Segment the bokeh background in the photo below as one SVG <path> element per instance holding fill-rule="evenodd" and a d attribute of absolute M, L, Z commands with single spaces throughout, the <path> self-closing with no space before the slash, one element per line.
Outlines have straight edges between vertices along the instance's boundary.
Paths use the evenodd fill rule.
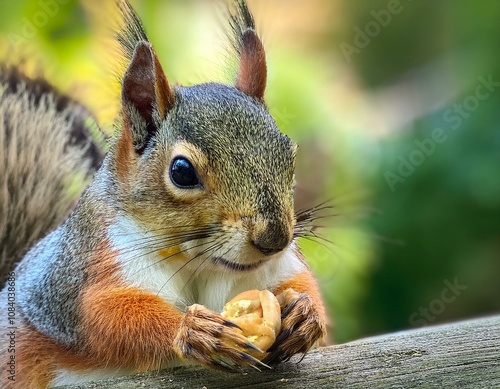
<path fill-rule="evenodd" d="M 327 227 L 316 230 L 317 238 L 300 242 L 317 276 L 331 317 L 331 335 L 334 342 L 344 342 L 364 336 L 500 313 L 500 22 L 500 3 L 495 0 L 474 1 L 394 0 L 248 0 L 267 48 L 269 73 L 266 101 L 281 129 L 299 143 L 297 206 L 300 210 L 326 201 L 331 207 L 317 223 Z M 66 93 L 88 105 L 109 134 L 119 106 L 119 90 L 115 75 L 123 67 L 110 45 L 106 27 L 117 19 L 107 0 L 0 0 L 0 55 L 3 62 L 22 63 L 26 72 L 41 73 Z M 169 81 L 185 85 L 209 81 L 231 82 L 235 66 L 227 52 L 221 14 L 225 7 L 220 1 L 196 0 L 137 0 L 133 2 L 158 53 Z"/>

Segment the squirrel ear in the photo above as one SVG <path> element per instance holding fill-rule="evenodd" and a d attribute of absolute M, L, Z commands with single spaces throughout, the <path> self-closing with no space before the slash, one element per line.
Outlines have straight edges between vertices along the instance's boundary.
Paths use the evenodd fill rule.
<path fill-rule="evenodd" d="M 267 68 L 264 48 L 262 43 L 254 29 L 246 29 L 241 36 L 240 57 L 240 64 L 235 84 L 236 88 L 244 93 L 262 101 L 264 96 L 267 77 Z"/>
<path fill-rule="evenodd" d="M 124 126 L 127 126 L 131 131 L 134 148 L 139 151 L 145 147 L 147 142 L 157 129 L 158 124 L 154 113 L 156 108 L 161 120 L 165 118 L 168 112 L 174 103 L 174 94 L 168 83 L 157 56 L 149 42 L 144 41 L 140 41 L 135 48 L 131 62 L 124 76 L 122 86 L 122 110 L 124 117 Z"/>

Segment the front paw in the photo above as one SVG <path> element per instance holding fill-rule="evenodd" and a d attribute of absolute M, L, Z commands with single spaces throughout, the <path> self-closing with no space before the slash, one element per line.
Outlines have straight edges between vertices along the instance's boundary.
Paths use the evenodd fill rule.
<path fill-rule="evenodd" d="M 277 296 L 282 308 L 282 323 L 281 330 L 275 342 L 268 351 L 269 353 L 263 361 L 265 364 L 274 364 L 290 360 L 293 355 L 300 353 L 304 355 L 320 340 L 326 336 L 326 325 L 324 317 L 318 311 L 312 298 L 308 295 L 304 293 L 299 293 L 291 289 L 287 289 Z"/>
<path fill-rule="evenodd" d="M 240 367 L 249 365 L 255 367 L 257 365 L 266 366 L 252 355 L 263 355 L 263 352 L 249 342 L 237 325 L 199 304 L 194 304 L 188 307 L 173 344 L 176 353 L 183 358 L 193 360 L 204 365 L 224 370 L 233 371 Z"/>

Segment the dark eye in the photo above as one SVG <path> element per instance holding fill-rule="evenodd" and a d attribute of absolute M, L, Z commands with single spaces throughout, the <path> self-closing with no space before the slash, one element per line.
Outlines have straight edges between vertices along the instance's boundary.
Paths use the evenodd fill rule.
<path fill-rule="evenodd" d="M 171 180 L 177 187 L 182 188 L 191 188 L 196 187 L 200 185 L 196 171 L 192 165 L 189 160 L 184 157 L 180 156 L 173 159 L 170 168 L 170 176 Z"/>

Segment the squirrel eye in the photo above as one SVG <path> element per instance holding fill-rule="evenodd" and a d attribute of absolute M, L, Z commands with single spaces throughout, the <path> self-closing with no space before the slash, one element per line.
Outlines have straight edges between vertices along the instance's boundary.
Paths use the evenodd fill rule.
<path fill-rule="evenodd" d="M 200 184 L 196 171 L 192 165 L 189 160 L 184 157 L 180 156 L 173 159 L 170 168 L 170 178 L 174 185 L 180 188 L 191 188 L 200 186 Z"/>

